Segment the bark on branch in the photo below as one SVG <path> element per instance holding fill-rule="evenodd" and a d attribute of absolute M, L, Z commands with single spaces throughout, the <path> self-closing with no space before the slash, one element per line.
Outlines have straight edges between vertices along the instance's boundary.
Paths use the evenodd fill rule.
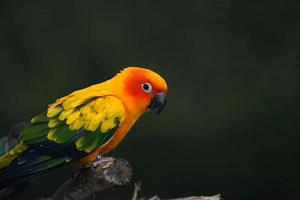
<path fill-rule="evenodd" d="M 144 198 L 146 197 L 138 198 L 138 194 L 141 190 L 141 183 L 139 182 L 140 183 L 135 183 L 135 186 L 133 195 L 132 200 L 222 200 L 221 195 L 207 196 L 194 196 L 186 197 L 171 199 L 160 198 L 160 197 L 156 195 L 150 198 Z"/>
<path fill-rule="evenodd" d="M 70 178 L 56 191 L 51 199 L 54 200 L 70 200 L 68 199 L 76 200 L 80 200 L 93 199 L 95 194 L 104 190 L 117 186 L 123 185 L 129 183 L 131 179 L 132 175 L 132 169 L 130 165 L 126 160 L 120 158 L 104 157 L 99 160 L 100 161 L 95 161 L 92 165 L 82 169 L 78 169 L 80 170 Z"/>

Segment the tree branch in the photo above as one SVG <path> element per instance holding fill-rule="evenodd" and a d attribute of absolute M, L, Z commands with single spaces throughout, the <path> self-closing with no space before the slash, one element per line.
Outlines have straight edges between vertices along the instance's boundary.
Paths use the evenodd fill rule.
<path fill-rule="evenodd" d="M 133 195 L 132 200 L 221 200 L 221 195 L 207 196 L 194 196 L 186 197 L 171 199 L 162 199 L 158 196 L 156 195 L 152 197 L 147 199 L 148 198 L 142 197 L 143 198 L 138 198 L 138 194 L 141 190 L 141 183 L 139 182 L 134 184 L 136 185 L 135 186 Z"/>
<path fill-rule="evenodd" d="M 130 164 L 126 160 L 119 158 L 106 157 L 102 157 L 99 161 L 95 161 L 92 165 L 85 168 L 81 169 L 64 183 L 53 195 L 52 200 L 70 200 L 68 199 L 76 200 L 80 200 L 93 199 L 95 193 L 117 186 L 123 185 L 129 183 L 131 179 L 132 175 L 132 170 Z"/>

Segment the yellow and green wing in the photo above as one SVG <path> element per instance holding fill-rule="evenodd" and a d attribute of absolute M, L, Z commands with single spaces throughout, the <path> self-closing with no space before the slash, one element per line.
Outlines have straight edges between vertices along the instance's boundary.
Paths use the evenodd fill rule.
<path fill-rule="evenodd" d="M 0 169 L 0 186 L 5 183 L 6 185 L 12 182 L 16 179 L 24 178 L 32 175 L 39 174 L 52 168 L 77 159 L 80 159 L 109 141 L 117 129 L 124 120 L 126 116 L 124 107 L 120 99 L 108 93 L 110 92 L 88 91 L 82 90 L 57 100 L 55 103 L 49 106 L 47 113 L 40 114 L 32 119 L 30 124 L 21 131 L 20 140 L 23 147 L 20 153 L 12 158 L 8 164 Z"/>

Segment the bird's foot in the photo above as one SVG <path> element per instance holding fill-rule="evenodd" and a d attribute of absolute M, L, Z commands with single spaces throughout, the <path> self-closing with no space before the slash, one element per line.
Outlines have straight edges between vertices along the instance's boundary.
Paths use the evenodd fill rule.
<path fill-rule="evenodd" d="M 98 154 L 95 161 L 94 161 L 90 163 L 89 162 L 89 166 L 93 169 L 94 169 L 100 164 L 104 164 L 110 162 L 111 162 L 115 159 L 111 157 L 104 157 L 99 154 Z"/>
<path fill-rule="evenodd" d="M 99 161 L 103 158 L 101 154 L 98 154 L 96 157 L 96 161 Z"/>

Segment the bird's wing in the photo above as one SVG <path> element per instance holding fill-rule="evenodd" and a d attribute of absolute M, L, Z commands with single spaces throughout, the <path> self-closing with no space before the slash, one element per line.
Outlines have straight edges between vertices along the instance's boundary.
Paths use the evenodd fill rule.
<path fill-rule="evenodd" d="M 100 147 L 108 141 L 122 122 L 123 122 L 126 116 L 124 107 L 121 100 L 105 91 L 101 93 L 93 91 L 83 91 L 79 95 L 75 93 L 57 100 L 54 104 L 50 105 L 47 113 L 38 115 L 32 119 L 30 124 L 21 131 L 20 139 L 21 143 L 25 144 L 27 148 L 5 168 L 0 171 L 0 182 L 8 182 L 13 179 L 18 179 L 42 173 L 54 167 L 62 165 L 70 161 L 82 158 L 97 148 Z"/>

